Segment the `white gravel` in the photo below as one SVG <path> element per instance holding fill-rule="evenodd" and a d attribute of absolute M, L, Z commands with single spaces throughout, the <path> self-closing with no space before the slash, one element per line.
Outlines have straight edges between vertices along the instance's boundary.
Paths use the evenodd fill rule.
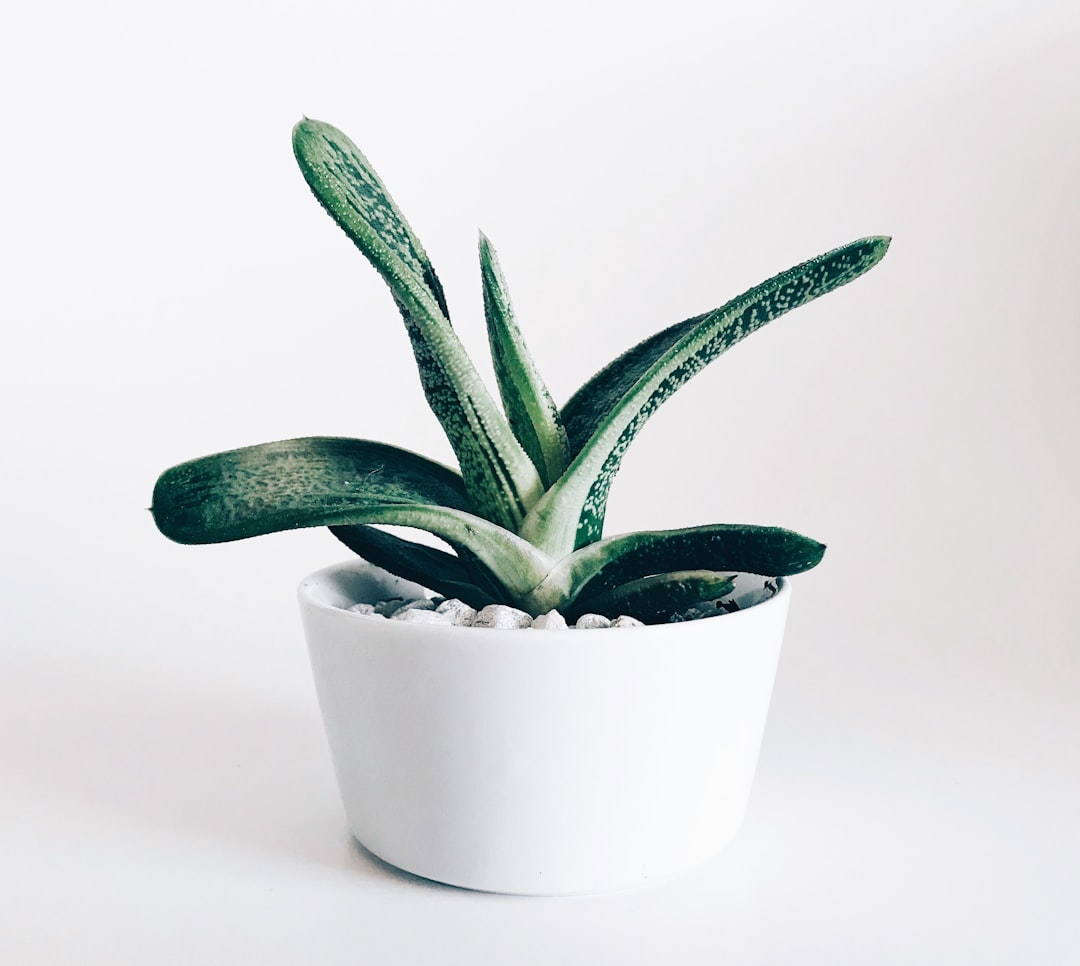
<path fill-rule="evenodd" d="M 533 619 L 531 626 L 536 629 L 551 630 L 568 630 L 568 625 L 563 615 L 556 610 L 552 610 Z"/>
<path fill-rule="evenodd" d="M 459 599 L 449 599 L 441 602 L 435 609 L 437 613 L 448 615 L 450 619 L 449 623 L 454 626 L 472 626 L 475 622 L 478 612 L 472 607 Z"/>
<path fill-rule="evenodd" d="M 479 611 L 472 626 L 476 627 L 499 628 L 524 628 L 531 627 L 533 622 L 532 616 L 526 612 L 509 606 L 497 604 L 492 604 L 486 606 Z"/>
<path fill-rule="evenodd" d="M 376 612 L 374 605 L 367 603 L 357 603 L 349 607 L 349 611 L 356 613 L 368 615 L 374 615 Z"/>
<path fill-rule="evenodd" d="M 555 609 L 534 618 L 524 611 L 504 605 L 488 605 L 478 611 L 461 600 L 436 597 L 411 600 L 395 598 L 374 604 L 358 603 L 348 608 L 352 612 L 414 623 L 485 628 L 531 628 L 556 631 L 568 629 L 567 620 Z M 737 575 L 737 580 L 746 582 L 738 584 L 734 593 L 720 601 L 702 602 L 672 617 L 673 622 L 692 620 L 721 615 L 730 611 L 752 606 L 776 593 L 776 581 L 748 575 Z M 642 621 L 624 614 L 613 618 L 597 614 L 585 614 L 578 619 L 571 629 L 625 628 L 645 626 Z"/>
<path fill-rule="evenodd" d="M 504 605 L 489 605 L 478 611 L 459 599 L 426 598 L 411 600 L 393 598 L 376 604 L 358 603 L 348 608 L 351 612 L 406 622 L 448 626 L 462 626 L 488 628 L 530 628 L 555 631 L 571 629 L 625 628 L 645 626 L 641 620 L 625 615 L 613 619 L 597 614 L 583 614 L 571 627 L 559 611 L 553 610 L 534 618 L 524 611 Z M 689 620 L 690 612 L 680 618 Z M 695 609 L 693 616 L 702 616 Z"/>
<path fill-rule="evenodd" d="M 406 619 L 406 615 L 417 611 L 424 612 L 434 612 L 436 608 L 435 602 L 430 599 L 425 598 L 407 601 L 392 611 L 388 616 L 392 619 Z"/>

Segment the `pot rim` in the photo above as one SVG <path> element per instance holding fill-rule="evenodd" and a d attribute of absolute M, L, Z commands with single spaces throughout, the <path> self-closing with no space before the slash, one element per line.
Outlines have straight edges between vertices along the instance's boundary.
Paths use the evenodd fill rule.
<path fill-rule="evenodd" d="M 357 557 L 326 566 L 307 575 L 301 582 L 297 591 L 301 604 L 323 611 L 344 615 L 345 619 L 358 622 L 357 627 L 376 625 L 391 634 L 424 635 L 469 635 L 472 639 L 478 631 L 496 637 L 498 632 L 531 631 L 544 636 L 540 639 L 550 642 L 553 634 L 562 637 L 561 632 L 534 628 L 479 628 L 470 626 L 438 625 L 398 621 L 352 611 L 325 599 L 323 593 L 335 577 L 343 573 L 358 573 L 371 572 L 385 575 L 395 581 L 416 587 L 424 593 L 431 593 L 427 589 Z M 791 594 L 790 581 L 785 577 L 774 577 L 778 591 L 770 597 L 746 608 L 699 619 L 629 627 L 594 629 L 602 632 L 585 638 L 591 641 L 612 640 L 614 636 L 632 635 L 634 640 L 641 640 L 643 636 L 670 632 L 673 627 L 714 627 L 713 621 L 723 619 L 726 627 L 739 622 L 763 617 L 766 611 L 786 605 Z M 578 629 L 569 628 L 576 635 L 589 633 Z"/>

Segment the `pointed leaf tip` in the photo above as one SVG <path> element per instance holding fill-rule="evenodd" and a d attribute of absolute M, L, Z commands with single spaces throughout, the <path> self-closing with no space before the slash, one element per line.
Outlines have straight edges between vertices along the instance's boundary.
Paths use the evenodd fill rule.
<path fill-rule="evenodd" d="M 493 400 L 451 325 L 442 287 L 424 249 L 366 157 L 345 134 L 328 123 L 306 119 L 294 128 L 293 149 L 302 173 L 320 204 L 387 282 L 402 313 L 429 404 L 440 421 L 453 448 L 478 513 L 514 531 L 531 505 L 538 499 L 542 486 L 538 473 Z"/>
<path fill-rule="evenodd" d="M 568 443 L 558 410 L 527 348 L 515 319 L 506 284 L 495 249 L 481 231 L 479 241 L 479 257 L 481 268 L 484 307 L 493 364 L 506 415 L 516 438 L 532 461 L 545 488 L 559 478 L 568 463 Z"/>
<path fill-rule="evenodd" d="M 753 288 L 715 310 L 667 328 L 625 352 L 585 384 L 562 409 L 562 421 L 574 443 L 573 460 L 568 469 L 531 510 L 519 532 L 555 556 L 600 539 L 609 489 L 624 453 L 648 418 L 685 382 L 736 343 L 774 319 L 861 276 L 883 259 L 890 241 L 884 236 L 868 236 L 794 266 Z"/>

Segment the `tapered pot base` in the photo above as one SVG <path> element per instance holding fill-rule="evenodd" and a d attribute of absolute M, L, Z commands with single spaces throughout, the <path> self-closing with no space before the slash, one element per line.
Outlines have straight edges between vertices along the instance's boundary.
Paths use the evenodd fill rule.
<path fill-rule="evenodd" d="M 773 598 L 743 611 L 697 621 L 639 628 L 563 631 L 460 628 L 405 623 L 351 613 L 349 605 L 397 596 L 420 596 L 423 591 L 360 561 L 320 571 L 302 582 L 299 599 L 319 698 L 350 831 L 360 844 L 382 860 L 417 876 L 469 889 L 525 895 L 581 894 L 629 889 L 692 868 L 719 852 L 735 834 L 745 810 L 762 737 L 790 596 L 786 581 Z"/>

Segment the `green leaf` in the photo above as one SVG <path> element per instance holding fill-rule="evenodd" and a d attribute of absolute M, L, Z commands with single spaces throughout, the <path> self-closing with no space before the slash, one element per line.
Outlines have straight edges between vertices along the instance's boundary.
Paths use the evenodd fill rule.
<path fill-rule="evenodd" d="M 592 377 L 570 398 L 561 411 L 561 417 L 567 432 L 571 458 L 578 455 L 604 421 L 616 408 L 618 404 L 647 373 L 652 366 L 678 343 L 682 337 L 706 320 L 711 313 L 706 313 L 674 325 L 646 339 L 618 357 L 611 363 Z"/>
<path fill-rule="evenodd" d="M 564 410 L 564 419 L 572 444 L 573 462 L 560 480 L 533 506 L 519 532 L 555 557 L 600 538 L 609 490 L 625 451 L 652 413 L 690 378 L 733 345 L 772 320 L 859 277 L 879 262 L 888 248 L 889 238 L 870 236 L 796 266 L 747 292 L 718 309 L 671 327 L 624 354 L 599 373 L 576 394 Z"/>
<path fill-rule="evenodd" d="M 571 610 L 569 619 L 575 619 L 583 613 L 597 613 L 614 618 L 620 615 L 627 615 L 648 623 L 662 623 L 670 617 L 700 602 L 718 598 L 730 592 L 734 586 L 734 576 L 705 570 L 688 570 L 651 576 L 628 582 L 599 595 L 579 599 Z"/>
<path fill-rule="evenodd" d="M 494 249 L 486 237 L 481 233 L 479 247 L 485 312 L 494 367 L 503 404 L 512 429 L 537 468 L 546 488 L 561 476 L 568 463 L 567 437 L 559 416 L 559 412 L 528 351 L 514 317 L 505 280 Z"/>
<path fill-rule="evenodd" d="M 493 571 L 481 561 L 477 555 L 468 547 L 459 543 L 451 542 L 450 546 L 471 576 L 471 580 L 479 589 L 490 597 L 490 602 L 501 603 L 511 599 L 517 602 L 520 598 L 520 594 L 511 594 L 503 583 Z"/>
<path fill-rule="evenodd" d="M 539 498 L 542 487 L 537 471 L 496 406 L 450 324 L 441 287 L 424 250 L 365 157 L 343 133 L 325 123 L 304 118 L 293 130 L 294 152 L 302 172 L 318 200 L 387 282 L 401 311 L 410 338 L 427 400 L 441 423 L 459 461 L 466 486 L 478 513 L 509 529 L 516 529 L 528 508 Z"/>
<path fill-rule="evenodd" d="M 459 599 L 478 609 L 505 599 L 505 592 L 493 594 L 479 586 L 477 570 L 467 566 L 460 558 L 440 550 L 410 541 L 368 525 L 356 526 L 333 526 L 329 529 L 343 544 L 370 563 L 445 596 Z"/>
<path fill-rule="evenodd" d="M 302 527 L 379 523 L 421 528 L 472 552 L 485 567 L 499 575 L 510 594 L 527 594 L 553 565 L 549 558 L 509 531 L 468 512 L 470 504 L 458 473 L 416 454 L 372 441 L 314 437 L 258 445 L 197 459 L 165 471 L 155 486 L 152 510 L 157 526 L 168 537 L 182 543 L 217 543 Z"/>
<path fill-rule="evenodd" d="M 597 595 L 632 580 L 676 570 L 693 569 L 751 573 L 766 576 L 786 576 L 809 570 L 820 562 L 825 550 L 823 544 L 790 530 L 777 527 L 731 524 L 715 524 L 683 529 L 637 532 L 613 537 L 585 546 L 559 562 L 543 583 L 532 592 L 538 608 L 544 607 L 552 597 L 572 599 Z"/>
<path fill-rule="evenodd" d="M 235 449 L 183 463 L 164 472 L 155 485 L 152 513 L 165 536 L 182 543 L 217 543 L 299 527 L 323 525 L 322 517 L 332 517 L 374 504 L 433 504 L 468 512 L 472 508 L 458 473 L 423 456 L 378 442 L 335 437 L 306 437 Z"/>

